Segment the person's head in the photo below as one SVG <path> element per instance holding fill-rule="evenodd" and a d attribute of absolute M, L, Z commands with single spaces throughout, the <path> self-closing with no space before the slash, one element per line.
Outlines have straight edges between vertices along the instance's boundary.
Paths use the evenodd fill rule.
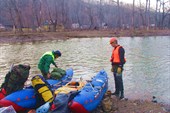
<path fill-rule="evenodd" d="M 116 47 L 118 44 L 118 42 L 116 38 L 114 37 L 113 37 L 110 39 L 110 43 L 112 47 Z"/>
<path fill-rule="evenodd" d="M 61 52 L 58 50 L 54 51 L 53 51 L 55 58 L 61 57 Z"/>

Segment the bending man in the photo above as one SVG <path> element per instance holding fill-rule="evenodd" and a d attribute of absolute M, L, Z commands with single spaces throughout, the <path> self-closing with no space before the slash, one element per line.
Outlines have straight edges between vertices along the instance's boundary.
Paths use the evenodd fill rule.
<path fill-rule="evenodd" d="M 42 74 L 45 79 L 49 79 L 50 78 L 50 74 L 49 69 L 50 71 L 50 66 L 51 62 L 55 67 L 57 67 L 56 62 L 55 64 L 54 60 L 61 56 L 61 53 L 58 49 L 57 51 L 53 51 L 44 53 L 41 57 L 38 64 L 38 68 L 39 68 Z"/>

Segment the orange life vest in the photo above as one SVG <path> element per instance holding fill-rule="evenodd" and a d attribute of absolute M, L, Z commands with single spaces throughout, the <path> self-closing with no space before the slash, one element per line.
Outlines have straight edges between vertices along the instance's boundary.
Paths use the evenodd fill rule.
<path fill-rule="evenodd" d="M 120 61 L 119 48 L 123 46 L 118 45 L 120 46 L 117 46 L 114 50 L 113 48 L 112 55 L 110 61 L 114 63 L 122 63 Z M 124 58 L 125 63 L 126 61 L 126 59 Z"/>

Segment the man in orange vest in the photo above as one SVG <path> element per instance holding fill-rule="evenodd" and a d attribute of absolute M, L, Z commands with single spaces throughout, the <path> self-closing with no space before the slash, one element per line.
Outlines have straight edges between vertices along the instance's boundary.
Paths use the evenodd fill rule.
<path fill-rule="evenodd" d="M 125 57 L 125 51 L 123 47 L 119 45 L 117 39 L 115 38 L 111 38 L 110 41 L 110 45 L 114 48 L 112 52 L 112 55 L 110 60 L 112 64 L 112 67 L 111 71 L 112 71 L 114 75 L 115 85 L 115 92 L 111 94 L 113 95 L 117 95 L 115 96 L 119 97 L 119 99 L 123 99 L 124 97 L 124 89 L 123 82 L 122 78 L 123 66 L 124 65 L 126 61 L 124 55 Z"/>

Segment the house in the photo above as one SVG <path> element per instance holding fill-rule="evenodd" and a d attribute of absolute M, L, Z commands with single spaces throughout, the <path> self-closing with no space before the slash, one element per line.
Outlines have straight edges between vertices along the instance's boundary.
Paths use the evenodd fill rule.
<path fill-rule="evenodd" d="M 4 27 L 1 23 L 0 25 L 0 32 L 5 31 L 6 31 L 5 25 Z"/>
<path fill-rule="evenodd" d="M 77 23 L 73 23 L 71 27 L 74 29 L 77 29 L 81 26 Z"/>

